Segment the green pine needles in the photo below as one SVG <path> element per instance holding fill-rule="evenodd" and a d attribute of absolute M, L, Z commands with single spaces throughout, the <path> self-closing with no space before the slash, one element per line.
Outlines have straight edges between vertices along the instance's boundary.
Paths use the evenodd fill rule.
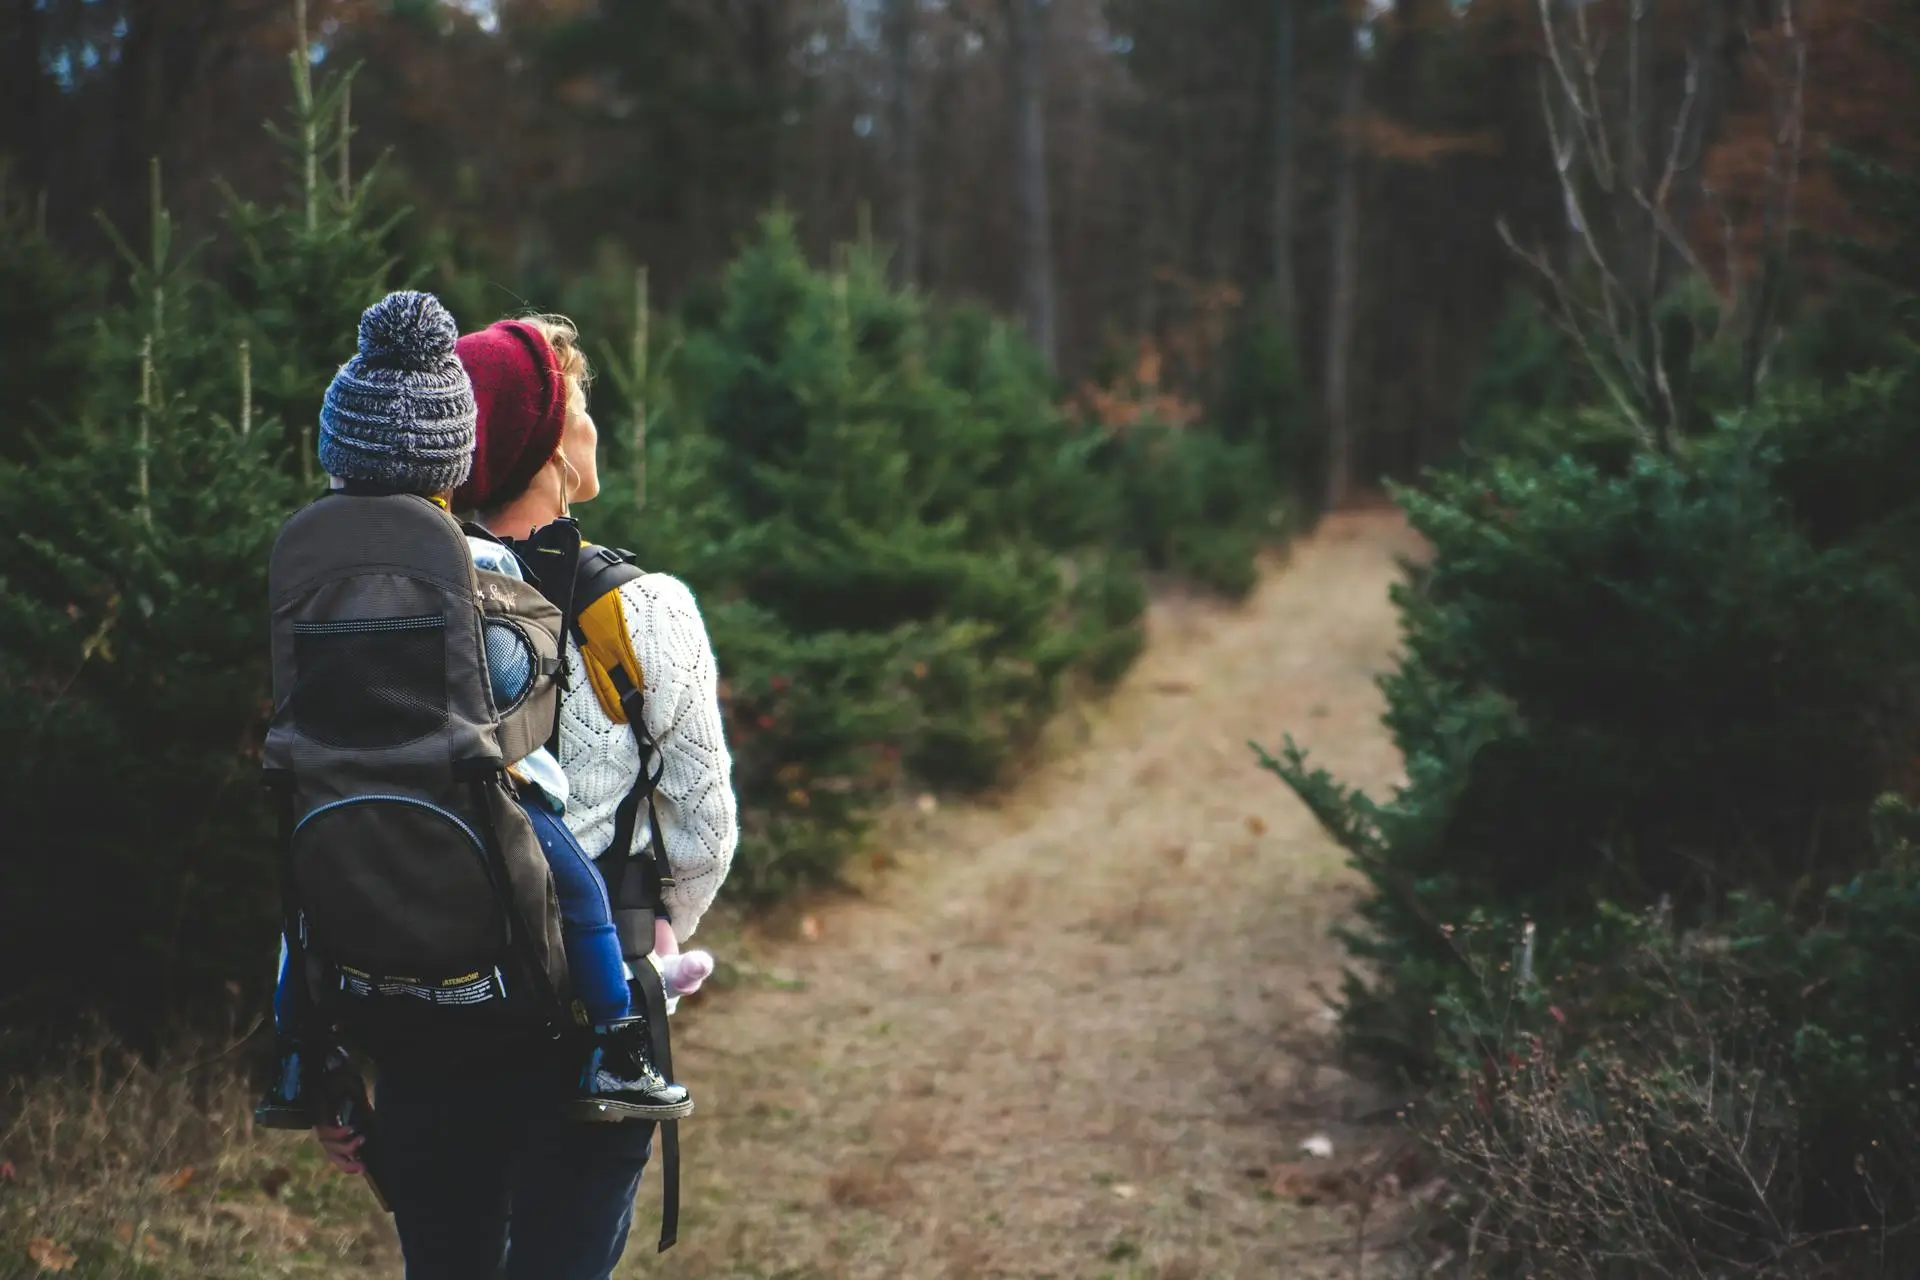
<path fill-rule="evenodd" d="M 20 309 L 58 337 L 0 452 L 0 715 L 21 733 L 19 757 L 0 785 L 16 849 L 13 886 L 0 907 L 0 964 L 17 1025 L 56 1024 L 95 1008 L 138 1030 L 189 1014 L 233 980 L 255 989 L 268 976 L 276 873 L 258 781 L 258 748 L 269 709 L 263 622 L 267 553 L 279 524 L 314 488 L 311 432 L 321 394 L 362 309 L 387 287 L 392 270 L 377 226 L 346 168 L 346 78 L 315 88 L 297 58 L 294 127 L 281 134 L 296 181 L 334 159 L 333 180 L 291 209 L 266 210 L 235 200 L 231 212 L 241 252 L 214 263 L 206 246 L 182 245 L 166 206 L 159 163 L 153 163 L 147 234 L 137 240 L 107 226 L 123 275 L 110 303 L 103 282 L 69 265 L 43 236 L 8 237 L 4 269 L 29 286 Z M 29 216 L 16 202 L 3 213 L 12 228 Z"/>

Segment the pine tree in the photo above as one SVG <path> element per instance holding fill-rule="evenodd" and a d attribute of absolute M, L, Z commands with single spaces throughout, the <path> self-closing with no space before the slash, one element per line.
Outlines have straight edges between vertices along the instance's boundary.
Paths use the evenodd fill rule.
<path fill-rule="evenodd" d="M 350 355 L 360 313 L 396 284 L 397 264 L 388 243 L 404 211 L 382 214 L 377 205 L 379 162 L 360 175 L 353 171 L 351 103 L 353 71 L 316 79 L 302 20 L 299 40 L 288 56 L 294 97 L 286 126 L 266 126 L 281 145 L 289 179 L 286 200 L 268 207 L 229 194 L 229 217 L 243 252 L 230 288 L 245 316 L 255 367 L 255 395 L 263 414 L 284 424 L 289 464 L 306 485 L 314 485 L 314 429 L 327 378 L 315 372 L 331 370 Z"/>
<path fill-rule="evenodd" d="M 747 835 L 731 886 L 745 893 L 776 893 L 798 879 L 832 874 L 876 804 L 909 776 L 923 784 L 974 786 L 992 779 L 1052 709 L 1067 678 L 1114 679 L 1138 650 L 1144 595 L 1127 554 L 1109 544 L 1118 519 L 1117 493 L 1093 462 L 1103 437 L 1076 428 L 1048 399 L 1046 373 L 1033 348 L 1011 327 L 969 310 L 935 323 L 915 296 L 894 290 L 880 256 L 864 246 L 843 251 L 830 271 L 808 266 L 788 220 L 775 217 L 728 271 L 714 317 L 662 342 L 676 351 L 671 401 L 649 389 L 648 498 L 642 512 L 627 467 L 608 470 L 608 500 L 591 514 L 594 536 L 636 547 L 648 564 L 686 577 L 700 594 L 729 688 L 724 699 Z M 605 362 L 632 406 L 644 369 L 631 357 Z"/>
<path fill-rule="evenodd" d="M 57 438 L 70 428 L 90 375 L 93 353 L 91 320 L 101 301 L 101 274 L 60 254 L 47 236 L 41 194 L 12 189 L 6 162 L 0 158 L 0 351 L 32 354 L 32 358 L 0 360 L 0 456 L 20 460 L 30 456 L 36 444 Z"/>
<path fill-rule="evenodd" d="M 231 213 L 243 249 L 229 281 L 207 280 L 196 252 L 177 243 L 154 164 L 150 242 L 136 249 L 107 227 L 127 271 L 126 299 L 93 325 L 86 386 L 67 428 L 23 458 L 0 463 L 0 723 L 18 727 L 20 752 L 0 783 L 17 857 L 11 891 L 0 899 L 0 1001 L 48 1025 L 98 1008 L 137 1032 L 204 1007 L 231 981 L 255 988 L 268 978 L 278 870 L 259 780 L 258 752 L 270 706 L 264 623 L 267 555 L 280 524 L 314 486 L 312 425 L 328 379 L 353 344 L 358 316 L 393 270 L 365 189 L 348 170 L 346 78 L 314 87 L 304 48 L 292 58 L 296 100 L 292 126 L 280 132 L 295 179 L 291 203 L 277 209 L 235 201 Z"/>
<path fill-rule="evenodd" d="M 20 732 L 19 755 L 0 783 L 19 857 L 0 921 L 0 971 L 24 1010 L 55 1022 L 90 1006 L 132 1016 L 147 1026 L 244 971 L 265 952 L 271 909 L 272 861 L 255 784 L 266 679 L 261 623 L 266 553 L 276 525 L 293 502 L 271 447 L 271 422 L 256 421 L 246 397 L 245 346 L 225 299 L 192 271 L 192 254 L 178 251 L 160 194 L 156 164 L 152 243 L 138 255 L 125 245 L 129 300 L 99 324 L 93 386 L 72 432 L 30 461 L 0 468 L 0 526 L 13 532 L 1 552 L 2 718 Z"/>

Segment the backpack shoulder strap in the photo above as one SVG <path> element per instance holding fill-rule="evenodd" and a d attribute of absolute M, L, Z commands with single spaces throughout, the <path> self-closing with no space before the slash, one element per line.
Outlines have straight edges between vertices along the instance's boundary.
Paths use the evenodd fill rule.
<path fill-rule="evenodd" d="M 599 546 L 582 546 L 575 573 L 568 626 L 579 645 L 590 684 L 605 714 L 616 724 L 629 723 L 644 735 L 644 720 L 639 714 L 646 676 L 634 647 L 618 588 L 644 574 L 627 553 Z"/>
<path fill-rule="evenodd" d="M 592 545 L 582 548 L 575 579 L 570 627 L 580 647 L 583 665 L 600 707 L 614 723 L 628 725 L 639 747 L 640 771 L 634 786 L 616 811 L 615 831 L 608 851 L 620 856 L 603 859 L 603 869 L 625 955 L 641 958 L 651 952 L 653 919 L 664 911 L 663 893 L 672 881 L 653 797 L 665 766 L 644 718 L 645 673 L 635 649 L 619 588 L 644 574 L 627 552 Z M 632 856 L 633 839 L 643 805 L 647 815 L 650 847 L 644 855 Z M 638 864 L 638 876 L 627 876 L 630 864 Z"/>
<path fill-rule="evenodd" d="M 666 1005 L 659 972 L 651 960 L 654 919 L 665 914 L 662 890 L 671 882 L 654 794 L 665 767 L 644 716 L 645 673 L 634 647 L 619 588 L 644 574 L 628 552 L 597 546 L 582 546 L 574 579 L 569 626 L 581 650 L 582 662 L 596 698 L 612 722 L 628 724 L 639 746 L 639 777 L 616 811 L 614 838 L 600 861 L 623 954 L 633 962 L 635 994 L 644 1009 L 655 1065 L 669 1079 L 674 1079 Z M 662 1222 L 658 1248 L 663 1253 L 676 1242 L 679 1196 L 679 1152 L 677 1120 L 659 1123 L 662 1152 Z M 642 805 L 647 813 L 650 848 L 642 855 L 631 852 L 634 833 Z"/>

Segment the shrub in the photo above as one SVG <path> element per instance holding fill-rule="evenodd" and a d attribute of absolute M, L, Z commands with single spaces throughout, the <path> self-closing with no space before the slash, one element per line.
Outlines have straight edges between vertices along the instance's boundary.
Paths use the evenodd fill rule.
<path fill-rule="evenodd" d="M 35 358 L 0 361 L 0 405 L 7 406 L 0 418 L 0 455 L 18 461 L 31 456 L 35 443 L 77 416 L 94 363 L 95 347 L 90 327 L 101 303 L 101 274 L 70 261 L 53 249 L 40 222 L 40 211 L 15 202 L 7 192 L 5 160 L 0 160 L 0 348 L 9 352 L 33 351 Z"/>
<path fill-rule="evenodd" d="M 261 626 L 267 552 L 279 520 L 295 501 L 271 420 L 250 423 L 239 385 L 238 334 L 223 320 L 215 292 L 162 257 L 133 271 L 134 304 L 103 323 L 93 385 L 78 418 L 28 462 L 0 461 L 0 527 L 8 531 L 0 565 L 0 718 L 19 734 L 14 762 L 0 777 L 12 848 L 9 892 L 0 898 L 0 969 L 19 1008 L 15 1024 L 96 1004 L 139 1021 L 158 1016 L 267 964 L 276 874 L 258 793 L 258 744 L 266 719 L 267 659 Z"/>
<path fill-rule="evenodd" d="M 1408 762 L 1409 784 L 1382 804 L 1344 790 L 1291 751 L 1270 763 L 1328 823 L 1374 886 L 1349 946 L 1380 978 L 1349 987 L 1354 1033 L 1411 1069 L 1432 1061 L 1431 1005 L 1450 980 L 1441 924 L 1463 924 L 1476 907 L 1506 920 L 1529 914 L 1551 933 L 1589 917 L 1596 899 L 1646 905 L 1669 898 L 1683 919 L 1708 919 L 1730 889 L 1786 895 L 1806 876 L 1837 878 L 1866 862 L 1866 803 L 1904 758 L 1905 738 L 1885 716 L 1889 698 L 1910 687 L 1920 624 L 1909 577 L 1857 540 L 1812 541 L 1781 492 L 1799 482 L 1768 422 L 1709 437 L 1683 461 L 1642 456 L 1621 477 L 1575 462 L 1497 464 L 1479 474 L 1439 473 L 1428 490 L 1399 496 L 1434 555 L 1420 585 L 1395 590 L 1406 640 L 1398 667 L 1384 679 L 1388 725 Z"/>
<path fill-rule="evenodd" d="M 1044 367 L 1012 328 L 971 308 L 932 318 L 917 297 L 892 290 L 877 257 L 854 250 L 839 270 L 817 271 L 804 260 L 790 222 L 777 215 L 731 267 L 711 308 L 679 330 L 671 388 L 650 398 L 649 504 L 638 511 L 614 489 L 588 519 L 595 536 L 640 548 L 644 562 L 687 578 L 706 603 L 723 673 L 739 791 L 749 802 L 735 888 L 758 897 L 831 876 L 875 807 L 908 778 L 936 786 L 973 788 L 993 782 L 1045 721 L 1070 681 L 1111 682 L 1138 650 L 1145 599 L 1124 549 L 1113 545 L 1118 503 L 1112 484 L 1088 464 L 1097 443 L 1052 405 Z"/>
<path fill-rule="evenodd" d="M 1611 352 L 1573 351 L 1520 305 L 1507 316 L 1471 400 L 1468 448 L 1400 501 L 1433 553 L 1395 592 L 1406 643 L 1382 686 L 1408 781 L 1379 801 L 1335 782 L 1292 743 L 1262 761 L 1304 798 L 1369 882 L 1357 922 L 1341 934 L 1356 964 L 1345 980 L 1347 1045 L 1431 1089 L 1424 1129 L 1466 1200 L 1462 1239 L 1473 1275 L 1906 1276 L 1920 1268 L 1920 1080 L 1909 991 L 1920 956 L 1912 811 L 1880 794 L 1920 784 L 1920 507 L 1903 481 L 1920 461 L 1911 296 L 1911 235 L 1867 259 L 1890 285 L 1848 281 L 1770 352 L 1757 398 L 1747 333 L 1696 283 L 1672 288 L 1650 316 L 1679 418 L 1655 440 L 1608 402 Z M 1872 175 L 1896 208 L 1911 205 L 1912 179 Z"/>
<path fill-rule="evenodd" d="M 1291 341 L 1266 307 L 1249 308 L 1228 338 L 1220 386 L 1208 405 L 1207 419 L 1224 442 L 1250 446 L 1265 464 L 1259 473 L 1302 516 L 1315 515 L 1324 490 L 1319 481 L 1325 470 L 1325 441 L 1310 407 L 1307 388 Z"/>
<path fill-rule="evenodd" d="M 1920 1060 L 1913 1041 L 1913 982 L 1920 974 L 1920 885 L 1914 858 L 1915 813 L 1889 796 L 1875 808 L 1877 860 L 1854 880 L 1827 892 L 1811 924 L 1755 897 L 1741 896 L 1724 925 L 1707 932 L 1678 932 L 1663 918 L 1612 911 L 1607 961 L 1535 980 L 1498 972 L 1487 938 L 1462 942 L 1461 955 L 1481 983 L 1472 1011 L 1484 1033 L 1448 1075 L 1440 1106 L 1423 1126 L 1462 1191 L 1484 1273 L 1589 1276 L 1906 1276 L 1920 1265 Z"/>
<path fill-rule="evenodd" d="M 1288 521 L 1277 483 L 1269 477 L 1259 450 L 1254 445 L 1229 443 L 1202 427 L 1169 426 L 1147 419 L 1116 433 L 1102 455 L 1118 487 L 1122 537 L 1141 552 L 1148 567 L 1186 577 L 1233 597 L 1245 596 L 1256 580 L 1255 559 L 1261 546 L 1284 531 Z"/>
<path fill-rule="evenodd" d="M 1466 425 L 1462 452 L 1469 457 L 1553 456 L 1563 450 L 1566 428 L 1587 428 L 1608 439 L 1630 439 L 1616 419 L 1568 421 L 1571 414 L 1596 402 L 1598 383 L 1584 367 L 1574 343 L 1558 328 L 1531 292 L 1513 292 L 1488 336 L 1479 367 L 1466 390 L 1461 412 Z"/>

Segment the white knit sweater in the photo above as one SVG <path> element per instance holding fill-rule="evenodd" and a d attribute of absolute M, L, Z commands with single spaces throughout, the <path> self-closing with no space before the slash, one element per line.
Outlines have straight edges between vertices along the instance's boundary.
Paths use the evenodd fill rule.
<path fill-rule="evenodd" d="M 677 937 L 683 942 L 693 934 L 728 872 L 738 839 L 737 811 L 719 704 L 717 668 L 706 630 L 692 593 L 681 581 L 663 574 L 647 574 L 620 587 L 634 649 L 644 669 L 646 723 L 663 759 L 664 769 L 656 796 L 666 856 L 676 882 L 666 890 L 665 901 Z M 559 756 L 571 790 L 564 820 L 590 856 L 598 858 L 612 842 L 617 808 L 638 779 L 641 763 L 634 735 L 627 725 L 613 723 L 603 711 L 583 671 L 577 645 L 569 636 L 566 657 L 568 683 L 561 714 Z M 635 848 L 644 848 L 649 837 L 644 812 L 635 830 Z"/>

